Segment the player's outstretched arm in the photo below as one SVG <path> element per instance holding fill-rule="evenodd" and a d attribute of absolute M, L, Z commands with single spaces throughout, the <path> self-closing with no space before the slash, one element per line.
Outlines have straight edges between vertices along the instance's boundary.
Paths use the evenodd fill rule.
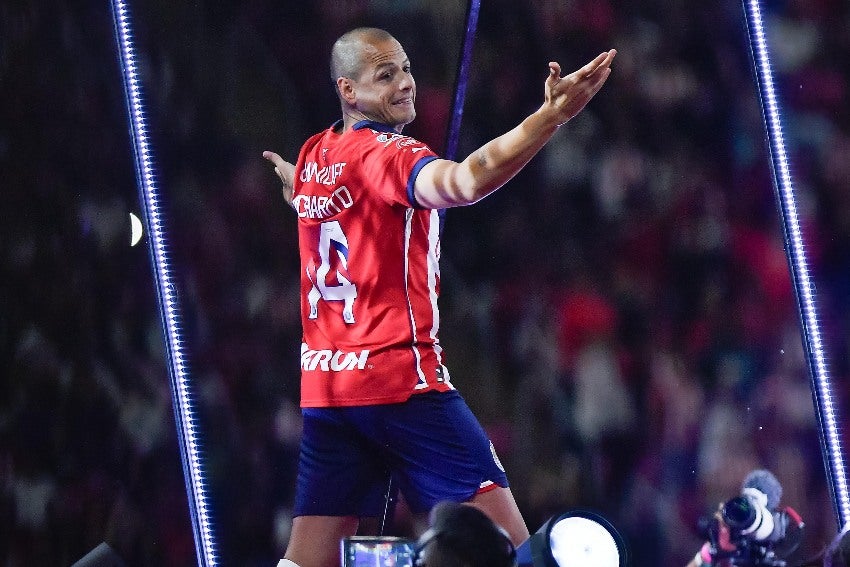
<path fill-rule="evenodd" d="M 610 66 L 616 54 L 616 49 L 601 54 L 580 69 L 564 77 L 560 76 L 561 68 L 557 62 L 549 62 L 549 75 L 545 82 L 544 101 L 540 108 L 521 122 L 517 127 L 485 144 L 460 163 L 439 159 L 424 166 L 417 177 L 414 189 L 417 202 L 425 208 L 444 208 L 471 204 L 485 197 L 503 185 L 521 170 L 528 162 L 551 138 L 560 126 L 576 116 L 602 87 L 611 72 Z"/>
<path fill-rule="evenodd" d="M 266 159 L 273 163 L 275 172 L 282 182 L 282 193 L 284 198 L 288 205 L 292 206 L 292 202 L 294 185 L 294 172 L 295 168 L 294 164 L 288 162 L 275 152 L 268 151 L 264 151 L 262 155 Z"/>

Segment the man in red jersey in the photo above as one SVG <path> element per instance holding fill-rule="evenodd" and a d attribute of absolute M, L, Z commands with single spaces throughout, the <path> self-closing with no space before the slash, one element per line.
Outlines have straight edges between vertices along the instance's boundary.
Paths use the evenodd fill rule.
<path fill-rule="evenodd" d="M 357 28 L 338 38 L 331 52 L 331 73 L 341 104 L 343 119 L 306 141 L 294 166 L 273 152 L 264 152 L 283 184 L 284 197 L 297 213 L 302 274 L 301 404 L 304 422 L 292 533 L 282 566 L 329 567 L 339 563 L 339 541 L 356 532 L 361 518 L 381 516 L 389 476 L 414 513 L 425 513 L 440 500 L 467 502 L 481 509 L 519 545 L 530 536 L 489 439 L 451 383 L 438 338 L 439 251 L 439 209 L 475 203 L 508 182 L 543 146 L 562 125 L 579 113 L 607 80 L 615 51 L 604 52 L 576 72 L 561 78 L 559 64 L 550 62 L 542 106 L 509 132 L 490 141 L 460 163 L 442 159 L 421 142 L 400 133 L 415 117 L 416 86 L 405 50 L 387 31 L 373 28 Z"/>

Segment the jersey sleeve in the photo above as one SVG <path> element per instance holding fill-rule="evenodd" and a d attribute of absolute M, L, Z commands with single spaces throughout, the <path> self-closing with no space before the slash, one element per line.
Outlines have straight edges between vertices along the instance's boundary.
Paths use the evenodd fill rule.
<path fill-rule="evenodd" d="M 364 155 L 363 170 L 368 179 L 374 182 L 373 186 L 381 198 L 391 205 L 420 208 L 414 197 L 413 187 L 417 176 L 422 167 L 438 157 L 426 144 L 413 138 L 396 134 L 380 133 L 368 141 L 369 146 Z"/>

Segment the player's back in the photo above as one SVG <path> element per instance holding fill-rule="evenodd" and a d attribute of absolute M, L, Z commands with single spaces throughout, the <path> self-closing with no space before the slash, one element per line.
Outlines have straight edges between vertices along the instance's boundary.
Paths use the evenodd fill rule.
<path fill-rule="evenodd" d="M 439 292 L 439 221 L 437 212 L 416 207 L 412 195 L 412 185 L 419 168 L 437 157 L 426 145 L 375 123 L 362 122 L 342 134 L 331 128 L 307 140 L 296 163 L 293 205 L 298 215 L 302 270 L 301 301 L 303 328 L 302 358 L 302 406 L 362 405 L 403 401 L 413 392 L 449 388 L 437 336 L 439 321 L 437 299 Z"/>

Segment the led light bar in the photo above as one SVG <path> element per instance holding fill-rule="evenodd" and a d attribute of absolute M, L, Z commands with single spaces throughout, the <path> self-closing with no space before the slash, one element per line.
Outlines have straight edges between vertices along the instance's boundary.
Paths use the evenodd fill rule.
<path fill-rule="evenodd" d="M 759 0 L 743 0 L 748 32 L 768 140 L 776 195 L 784 232 L 786 253 L 788 258 L 801 321 L 804 347 L 809 367 L 812 390 L 819 421 L 822 450 L 839 526 L 845 526 L 850 518 L 850 500 L 838 425 L 836 401 L 831 391 L 830 381 L 820 329 L 813 284 L 810 280 L 803 235 L 800 227 L 796 203 L 784 141 L 778 97 L 775 90 Z"/>
<path fill-rule="evenodd" d="M 182 320 L 175 283 L 170 268 L 168 239 L 165 233 L 151 145 L 148 135 L 141 82 L 138 76 L 131 21 L 127 3 L 121 0 L 113 0 L 112 9 L 127 104 L 138 186 L 143 204 L 143 212 L 149 238 L 149 244 L 168 356 L 172 394 L 177 428 L 198 561 L 200 566 L 211 567 L 217 564 L 217 556 L 209 505 L 197 413 L 194 408 L 194 397 L 181 335 Z"/>
<path fill-rule="evenodd" d="M 480 11 L 480 0 L 470 0 L 467 9 L 465 30 L 460 59 L 456 79 L 455 89 L 451 112 L 450 124 L 448 129 L 445 154 L 446 159 L 455 160 L 457 151 L 461 124 L 474 42 L 477 31 L 478 20 Z"/>

